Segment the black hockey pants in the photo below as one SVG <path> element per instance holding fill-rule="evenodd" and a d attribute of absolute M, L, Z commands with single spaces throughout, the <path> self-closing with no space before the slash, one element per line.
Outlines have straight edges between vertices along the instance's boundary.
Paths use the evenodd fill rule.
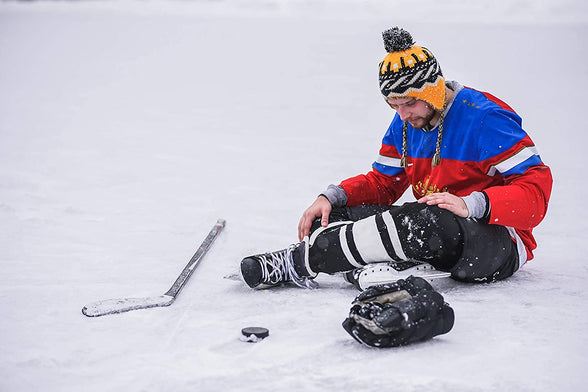
<path fill-rule="evenodd" d="M 321 228 L 319 218 L 314 223 L 311 229 L 309 259 L 311 269 L 315 272 L 335 273 L 362 267 L 369 263 L 415 260 L 427 262 L 439 270 L 451 272 L 453 278 L 461 281 L 472 282 L 486 282 L 503 279 L 512 275 L 519 267 L 518 254 L 516 245 L 505 226 L 487 224 L 459 217 L 448 211 L 435 206 L 430 206 L 414 202 L 398 206 L 363 206 L 339 208 L 332 210 L 328 228 Z"/>

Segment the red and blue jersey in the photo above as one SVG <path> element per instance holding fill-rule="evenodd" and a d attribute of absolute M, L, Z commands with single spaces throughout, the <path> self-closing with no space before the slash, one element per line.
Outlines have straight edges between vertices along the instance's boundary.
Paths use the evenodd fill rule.
<path fill-rule="evenodd" d="M 341 184 L 348 198 L 347 205 L 372 204 L 393 204 L 410 185 L 416 199 L 434 192 L 447 192 L 464 197 L 475 191 L 484 191 L 488 196 L 491 206 L 489 223 L 507 226 L 519 244 L 521 264 L 533 258 L 532 251 L 537 247 L 531 231 L 545 216 L 552 185 L 551 171 L 543 162 L 534 144 L 522 127 L 522 120 L 508 105 L 491 95 L 452 83 L 455 93 L 445 113 L 440 154 L 441 159 L 439 166 L 432 166 L 432 159 L 435 152 L 439 127 L 426 131 L 413 128 L 407 123 L 407 167 L 402 167 L 400 163 L 403 143 L 403 122 L 397 114 L 384 136 L 378 158 L 373 164 L 373 169 L 370 173 L 345 180 Z"/>

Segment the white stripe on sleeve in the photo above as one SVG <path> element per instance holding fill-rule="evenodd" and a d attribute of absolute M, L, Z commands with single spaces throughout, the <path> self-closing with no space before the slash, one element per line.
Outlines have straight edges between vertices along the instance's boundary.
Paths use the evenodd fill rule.
<path fill-rule="evenodd" d="M 402 161 L 398 158 L 394 158 L 381 155 L 379 155 L 376 161 L 376 162 L 385 166 L 400 168 L 402 167 L 400 161 Z"/>
<path fill-rule="evenodd" d="M 530 146 L 522 149 L 512 156 L 495 165 L 491 166 L 487 174 L 487 175 L 491 176 L 495 175 L 497 171 L 501 173 L 505 173 L 506 172 L 535 155 L 539 155 L 537 148 L 534 146 Z"/>

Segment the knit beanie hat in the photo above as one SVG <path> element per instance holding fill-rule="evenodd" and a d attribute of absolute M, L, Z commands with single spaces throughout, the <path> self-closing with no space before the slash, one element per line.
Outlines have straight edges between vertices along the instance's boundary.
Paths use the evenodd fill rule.
<path fill-rule="evenodd" d="M 428 103 L 437 111 L 441 111 L 444 105 L 445 97 L 445 81 L 440 66 L 431 52 L 424 47 L 416 46 L 410 33 L 398 27 L 394 27 L 383 32 L 384 45 L 388 54 L 380 64 L 379 77 L 380 90 L 385 97 L 413 97 Z"/>

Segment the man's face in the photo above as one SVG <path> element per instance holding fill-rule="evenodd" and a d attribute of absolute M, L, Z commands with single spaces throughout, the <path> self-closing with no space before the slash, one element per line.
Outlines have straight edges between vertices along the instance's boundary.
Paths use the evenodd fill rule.
<path fill-rule="evenodd" d="M 407 121 L 414 129 L 421 129 L 430 124 L 435 116 L 436 112 L 425 102 L 412 97 L 405 98 L 386 98 L 386 100 L 391 107 L 398 113 L 402 121 Z"/>

